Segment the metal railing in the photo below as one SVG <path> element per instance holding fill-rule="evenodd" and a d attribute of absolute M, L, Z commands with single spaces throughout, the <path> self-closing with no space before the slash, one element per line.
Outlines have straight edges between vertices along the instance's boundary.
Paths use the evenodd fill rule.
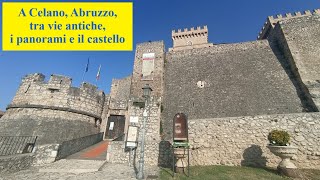
<path fill-rule="evenodd" d="M 37 136 L 0 136 L 0 156 L 4 156 L 17 154 L 30 153 L 32 152 L 36 142 L 37 138 Z"/>

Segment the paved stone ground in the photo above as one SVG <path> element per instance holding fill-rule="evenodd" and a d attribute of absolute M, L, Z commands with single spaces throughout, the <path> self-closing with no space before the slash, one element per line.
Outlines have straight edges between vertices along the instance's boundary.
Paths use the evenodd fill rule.
<path fill-rule="evenodd" d="M 107 140 L 102 142 L 81 151 L 70 156 L 65 159 L 60 160 L 50 164 L 38 167 L 33 167 L 27 170 L 23 170 L 15 173 L 9 174 L 0 174 L 0 180 L 129 180 L 136 179 L 136 175 L 134 167 L 131 167 L 127 164 L 112 164 L 106 162 L 106 157 L 108 144 Z M 158 174 L 158 167 L 151 167 L 150 169 L 146 169 L 146 176 L 150 175 L 148 179 L 154 179 Z"/>
<path fill-rule="evenodd" d="M 9 174 L 0 174 L 0 180 L 132 180 L 136 179 L 136 174 L 133 167 L 130 167 L 126 164 L 118 164 L 104 163 L 99 169 L 99 171 L 91 172 L 85 172 L 81 173 L 77 168 L 78 167 L 82 168 L 87 165 L 89 169 L 94 165 L 93 161 L 85 162 L 89 160 L 66 160 L 62 163 L 54 162 L 58 164 L 50 165 L 50 167 L 59 165 L 61 170 L 62 171 L 48 172 L 44 172 L 38 171 L 45 168 L 43 167 L 33 167 L 27 170 L 23 170 L 15 173 Z M 146 170 L 146 179 L 156 179 L 158 174 L 158 167 L 153 167 Z M 73 168 L 74 172 L 71 172 Z"/>
<path fill-rule="evenodd" d="M 66 169 L 65 171 L 59 172 L 38 172 L 42 167 L 34 167 L 30 169 L 21 171 L 11 174 L 1 175 L 0 180 L 129 180 L 136 179 L 134 169 L 125 164 L 112 164 L 106 163 L 101 167 L 99 171 L 93 172 L 77 173 L 65 172 L 71 169 L 70 164 L 67 159 L 66 161 L 68 163 L 59 163 L 61 169 Z M 86 166 L 87 162 L 79 160 L 73 160 L 73 170 L 76 166 L 81 167 Z"/>
<path fill-rule="evenodd" d="M 105 161 L 97 160 L 90 160 L 70 159 L 63 159 L 50 164 L 46 165 L 39 168 L 39 172 L 60 172 L 75 173 L 79 173 L 94 172 L 98 171 L 102 168 L 105 163 Z"/>

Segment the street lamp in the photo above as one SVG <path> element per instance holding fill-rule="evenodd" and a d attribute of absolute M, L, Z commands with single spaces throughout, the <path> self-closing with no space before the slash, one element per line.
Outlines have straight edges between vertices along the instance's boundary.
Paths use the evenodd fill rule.
<path fill-rule="evenodd" d="M 138 176 L 137 174 L 138 179 L 144 179 L 144 147 L 145 137 L 146 127 L 146 123 L 148 116 L 148 110 L 147 110 L 149 102 L 150 95 L 152 90 L 148 83 L 142 88 L 143 90 L 143 96 L 145 99 L 145 108 L 143 114 L 143 120 L 142 137 L 140 151 L 139 169 Z"/>

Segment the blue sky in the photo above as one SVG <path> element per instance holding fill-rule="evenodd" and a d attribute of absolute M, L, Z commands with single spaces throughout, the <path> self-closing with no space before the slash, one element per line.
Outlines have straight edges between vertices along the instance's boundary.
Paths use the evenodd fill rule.
<path fill-rule="evenodd" d="M 167 49 L 172 46 L 171 36 L 171 30 L 174 29 L 207 25 L 209 29 L 209 41 L 215 43 L 229 43 L 255 40 L 267 16 L 290 12 L 301 11 L 311 9 L 320 8 L 320 0 L 267 0 L 263 1 L 251 0 L 225 0 L 221 1 L 207 0 L 138 0 L 134 2 L 134 49 L 136 43 L 148 41 L 164 40 Z M 58 74 L 70 76 L 73 80 L 73 86 L 79 86 L 88 57 L 90 57 L 90 64 L 89 71 L 84 80 L 95 84 L 95 78 L 99 65 L 102 64 L 101 73 L 101 78 L 97 84 L 99 88 L 109 93 L 112 78 L 121 78 L 130 75 L 133 69 L 134 51 L 128 52 L 97 52 L 93 51 L 75 52 L 70 51 L 64 52 L 2 52 L 2 43 L 0 47 L 0 110 L 5 110 L 6 106 L 10 103 L 21 81 L 21 78 L 26 74 L 39 72 L 44 74 L 48 77 L 52 74 Z M 1 7 L 0 33 L 2 41 L 2 5 Z M 11 2 L 9 1 L 0 1 L 3 2 Z"/>

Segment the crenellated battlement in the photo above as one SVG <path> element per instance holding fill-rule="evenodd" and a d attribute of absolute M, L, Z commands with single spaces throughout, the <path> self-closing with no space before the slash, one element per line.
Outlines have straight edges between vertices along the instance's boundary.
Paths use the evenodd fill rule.
<path fill-rule="evenodd" d="M 289 13 L 283 14 L 279 14 L 275 16 L 268 16 L 267 20 L 259 33 L 258 37 L 257 38 L 258 40 L 265 39 L 266 39 L 269 34 L 269 33 L 279 21 L 295 18 L 303 17 L 305 16 L 316 15 L 316 14 L 320 15 L 320 9 L 315 9 L 312 11 L 308 10 L 300 12 Z"/>
<path fill-rule="evenodd" d="M 69 91 L 71 87 L 72 91 L 76 91 L 89 93 L 91 95 L 101 95 L 102 91 L 98 91 L 98 88 L 94 85 L 87 82 L 83 82 L 80 86 L 81 87 L 72 87 L 72 82 L 72 78 L 71 78 L 67 76 L 52 74 L 49 79 L 47 83 L 45 80 L 45 75 L 44 75 L 40 73 L 34 73 L 36 74 L 31 74 L 27 75 L 22 79 L 22 83 L 21 86 L 26 85 L 28 86 L 32 84 L 35 84 L 45 89 L 58 90 L 63 91 L 63 89 Z"/>
<path fill-rule="evenodd" d="M 174 39 L 179 38 L 183 38 L 193 36 L 204 36 L 208 33 L 208 29 L 207 26 L 204 26 L 202 27 L 199 26 L 195 28 L 193 27 L 189 29 L 187 28 L 182 29 L 184 30 L 179 29 L 176 31 L 177 30 L 172 30 L 172 38 Z"/>
<path fill-rule="evenodd" d="M 61 108 L 75 110 L 80 112 L 84 112 L 84 114 L 91 114 L 95 117 L 100 117 L 102 110 L 104 102 L 105 96 L 103 91 L 99 91 L 96 86 L 86 82 L 84 82 L 78 87 L 72 87 L 72 78 L 65 76 L 52 74 L 47 83 L 45 80 L 45 75 L 38 73 L 26 75 L 22 80 L 22 82 L 12 102 L 8 107 L 13 107 L 21 106 L 25 107 L 25 105 L 39 106 L 52 107 L 53 109 L 57 108 Z"/>
<path fill-rule="evenodd" d="M 173 44 L 173 48 L 169 48 L 169 51 L 177 51 L 185 49 L 196 48 L 201 48 L 210 46 L 211 44 L 208 43 L 208 28 L 206 25 L 202 27 L 199 26 L 195 28 L 193 27 L 189 29 L 187 28 L 175 30 L 172 30 L 172 36 Z"/>
<path fill-rule="evenodd" d="M 50 78 L 48 82 L 49 85 L 54 86 L 58 86 L 63 87 L 61 86 L 67 87 L 71 87 L 72 83 L 72 78 L 65 76 L 61 75 L 57 75 L 53 74 L 50 77 Z"/>
<path fill-rule="evenodd" d="M 22 83 L 33 82 L 44 82 L 45 78 L 45 76 L 43 74 L 39 73 L 35 73 L 33 74 L 29 74 L 25 76 L 22 80 Z"/>

